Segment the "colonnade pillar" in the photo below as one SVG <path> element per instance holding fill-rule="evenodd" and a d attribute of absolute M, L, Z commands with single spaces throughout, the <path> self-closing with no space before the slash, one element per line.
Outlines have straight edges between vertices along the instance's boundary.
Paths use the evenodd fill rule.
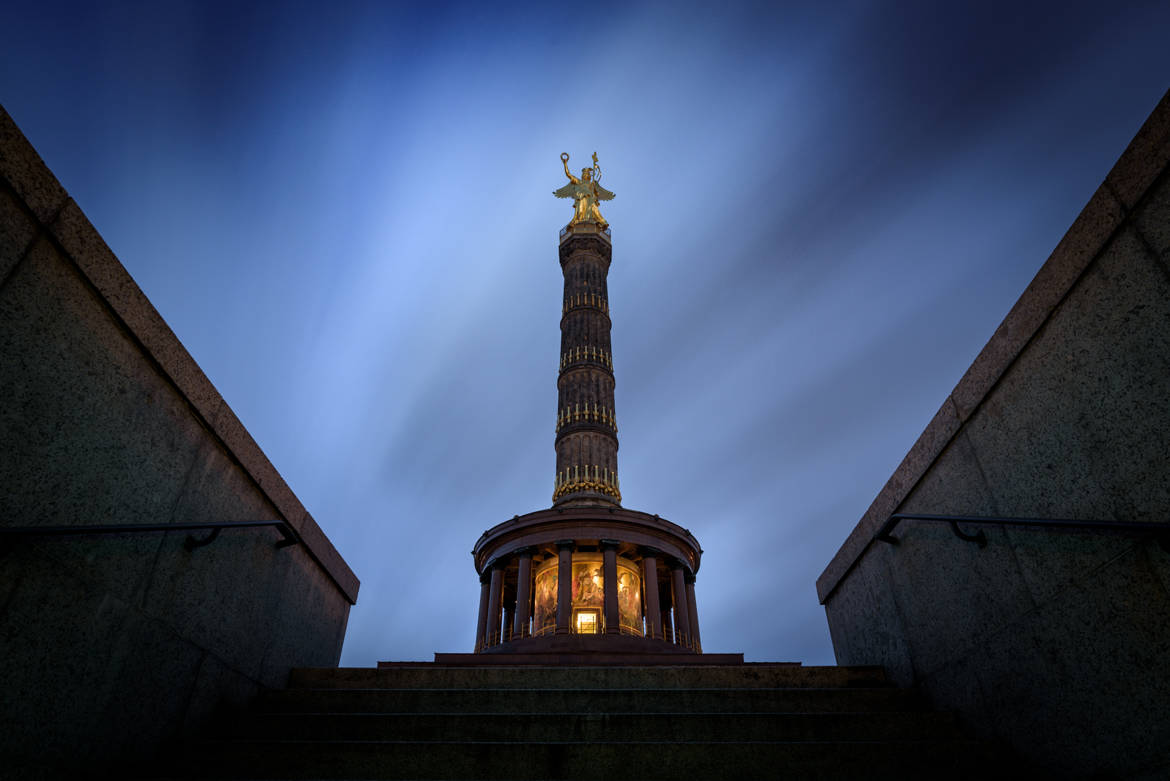
<path fill-rule="evenodd" d="M 652 548 L 642 548 L 640 552 L 642 556 L 643 574 L 643 590 L 645 614 L 648 633 L 653 639 L 664 639 L 662 619 L 659 603 L 659 592 L 657 576 L 657 556 L 659 551 Z"/>
<path fill-rule="evenodd" d="M 675 643 L 675 637 L 670 606 L 670 591 L 667 587 L 664 593 L 660 592 L 659 598 L 660 604 L 664 606 L 661 610 L 661 619 L 663 634 L 662 639 L 671 643 Z"/>
<path fill-rule="evenodd" d="M 512 636 L 516 639 L 529 636 L 530 613 L 532 580 L 531 573 L 532 557 L 534 550 L 531 546 L 514 552 L 519 557 L 516 605 Z"/>
<path fill-rule="evenodd" d="M 475 648 L 476 652 L 497 644 L 531 636 L 533 586 L 532 569 L 536 547 L 528 546 L 494 558 L 479 578 L 481 585 Z M 638 549 L 642 559 L 642 581 L 646 636 L 675 644 L 702 653 L 695 594 L 695 577 L 683 561 L 667 556 L 669 576 L 664 582 L 658 579 L 658 564 L 663 552 L 644 545 Z M 618 551 L 622 543 L 618 540 L 602 539 L 603 617 L 606 634 L 616 635 L 621 633 L 617 567 Z M 556 634 L 572 634 L 572 565 L 575 540 L 559 540 L 555 543 L 557 551 L 557 573 Z M 505 583 L 506 570 L 514 556 L 517 563 L 517 579 L 514 587 Z"/>
<path fill-rule="evenodd" d="M 695 575 L 687 570 L 684 574 L 686 590 L 686 598 L 691 635 L 691 646 L 694 651 L 698 653 L 702 653 L 701 641 L 697 611 L 695 591 Z"/>
<path fill-rule="evenodd" d="M 556 542 L 558 553 L 558 589 L 555 634 L 566 634 L 570 633 L 572 586 L 571 565 L 574 540 L 561 540 Z"/>
<path fill-rule="evenodd" d="M 513 628 L 515 609 L 515 593 L 506 587 L 504 588 L 503 608 L 503 623 L 501 641 L 507 642 L 513 639 Z"/>
<path fill-rule="evenodd" d="M 478 652 L 485 646 L 489 596 L 490 586 L 490 573 L 486 571 L 480 575 L 481 588 L 475 646 L 475 651 Z"/>
<path fill-rule="evenodd" d="M 497 645 L 500 641 L 501 611 L 502 602 L 503 570 L 502 564 L 498 559 L 491 564 L 491 575 L 487 615 L 488 629 L 485 641 L 487 645 Z"/>
<path fill-rule="evenodd" d="M 674 613 L 674 623 L 676 631 L 676 644 L 689 647 L 691 640 L 691 632 L 688 619 L 687 598 L 684 575 L 684 567 L 681 561 L 673 560 L 671 564 L 672 590 Z"/>
<path fill-rule="evenodd" d="M 618 602 L 617 564 L 617 549 L 621 542 L 614 540 L 602 539 L 600 543 L 603 555 L 603 602 L 605 629 L 606 634 L 619 634 L 620 630 Z"/>

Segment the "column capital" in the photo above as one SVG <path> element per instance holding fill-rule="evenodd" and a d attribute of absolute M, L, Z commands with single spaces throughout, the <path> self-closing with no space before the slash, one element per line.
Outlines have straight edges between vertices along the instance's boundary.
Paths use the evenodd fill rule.
<path fill-rule="evenodd" d="M 485 585 L 490 583 L 491 573 L 491 567 L 485 567 L 484 571 L 480 574 L 479 578 L 481 585 Z"/>
<path fill-rule="evenodd" d="M 572 550 L 575 546 L 575 540 L 569 539 L 562 539 L 555 542 L 558 551 L 567 549 Z"/>
<path fill-rule="evenodd" d="M 617 540 L 609 539 L 600 539 L 600 546 L 602 549 L 609 548 L 615 548 L 615 549 L 621 545 L 621 541 Z"/>
<path fill-rule="evenodd" d="M 681 569 L 685 572 L 689 571 L 685 562 L 672 556 L 667 558 L 666 561 L 667 566 L 672 570 Z"/>
<path fill-rule="evenodd" d="M 500 555 L 490 561 L 485 569 L 490 570 L 501 570 L 505 568 L 507 556 L 505 555 Z"/>
<path fill-rule="evenodd" d="M 688 569 L 684 569 L 684 579 L 685 583 L 689 585 L 693 585 L 696 581 L 696 576 Z"/>
<path fill-rule="evenodd" d="M 658 558 L 662 556 L 662 551 L 656 548 L 649 546 L 638 546 L 638 554 L 644 557 L 651 557 Z"/>
<path fill-rule="evenodd" d="M 525 555 L 532 556 L 537 550 L 536 546 L 523 546 L 512 550 L 509 555 L 518 557 Z"/>

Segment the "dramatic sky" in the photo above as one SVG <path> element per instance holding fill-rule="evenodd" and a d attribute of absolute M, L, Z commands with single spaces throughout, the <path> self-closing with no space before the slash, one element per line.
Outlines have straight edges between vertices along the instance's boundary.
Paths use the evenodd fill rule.
<path fill-rule="evenodd" d="M 484 528 L 551 503 L 561 288 L 556 238 L 572 209 L 550 193 L 564 182 L 560 152 L 579 168 L 597 151 L 605 185 L 618 196 L 602 210 L 614 228 L 610 284 L 623 503 L 691 528 L 705 549 L 696 589 L 706 651 L 743 651 L 749 660 L 833 661 L 815 580 L 1170 84 L 1170 3 L 833 2 L 829 3 L 442 5 L 172 3 L 8 3 L 0 32 L 0 99 L 363 582 L 341 661 L 352 666 L 472 648 L 479 589 L 469 550 Z"/>

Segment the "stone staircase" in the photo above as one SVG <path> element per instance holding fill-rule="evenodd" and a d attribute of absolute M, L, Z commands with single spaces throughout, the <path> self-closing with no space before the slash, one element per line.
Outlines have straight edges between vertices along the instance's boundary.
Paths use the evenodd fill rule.
<path fill-rule="evenodd" d="M 890 686 L 881 668 L 751 664 L 718 666 L 596 667 L 473 666 L 406 663 L 381 668 L 295 669 L 286 689 L 264 692 L 250 710 L 225 721 L 216 733 L 188 747 L 183 760 L 170 765 L 183 773 L 154 778 L 321 779 L 717 779 L 989 778 L 1008 775 L 1001 768 L 1021 769 L 997 748 L 964 736 L 949 715 L 928 710 L 913 692 Z"/>

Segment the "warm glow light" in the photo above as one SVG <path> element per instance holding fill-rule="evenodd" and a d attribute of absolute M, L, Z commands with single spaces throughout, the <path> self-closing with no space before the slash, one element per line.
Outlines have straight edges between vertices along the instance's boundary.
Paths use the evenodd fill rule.
<path fill-rule="evenodd" d="M 581 634 L 593 634 L 597 633 L 597 614 L 590 612 L 582 612 L 577 614 L 577 632 Z"/>

